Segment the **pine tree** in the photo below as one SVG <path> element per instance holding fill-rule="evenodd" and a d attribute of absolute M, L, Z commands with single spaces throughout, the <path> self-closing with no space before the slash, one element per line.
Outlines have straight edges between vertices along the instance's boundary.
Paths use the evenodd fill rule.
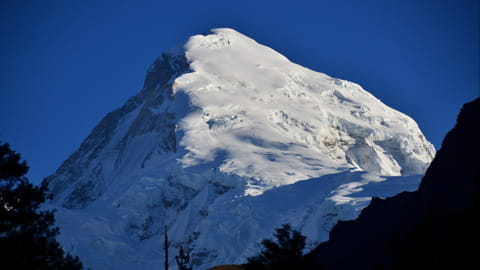
<path fill-rule="evenodd" d="M 263 249 L 259 255 L 247 259 L 248 261 L 244 268 L 250 270 L 288 270 L 303 269 L 303 250 L 305 247 L 306 237 L 300 234 L 300 232 L 296 230 L 292 230 L 291 225 L 285 224 L 280 228 L 275 229 L 274 237 L 276 238 L 276 242 L 272 240 L 268 239 L 263 240 L 262 243 Z"/>
<path fill-rule="evenodd" d="M 13 269 L 17 270 L 22 269 L 84 269 L 78 258 L 65 253 L 55 238 L 59 233 L 59 229 L 54 226 L 54 215 L 53 211 L 40 210 L 40 205 L 46 201 L 47 184 L 44 180 L 39 188 L 31 184 L 25 176 L 29 168 L 25 161 L 21 161 L 20 155 L 11 150 L 9 144 L 0 144 L 0 262 L 1 268 L 6 270 Z"/>
<path fill-rule="evenodd" d="M 179 250 L 179 255 L 178 255 L 175 257 L 177 264 L 179 270 L 192 270 L 192 268 L 190 264 L 190 257 L 185 251 L 183 247 L 181 246 Z"/>

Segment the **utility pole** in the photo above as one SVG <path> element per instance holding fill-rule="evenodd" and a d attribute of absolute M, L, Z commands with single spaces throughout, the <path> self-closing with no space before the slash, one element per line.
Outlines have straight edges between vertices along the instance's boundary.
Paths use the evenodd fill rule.
<path fill-rule="evenodd" d="M 167 270 L 168 270 L 168 249 L 169 245 L 168 240 L 168 233 L 167 235 L 168 228 L 166 224 L 165 227 L 164 235 L 164 239 L 165 261 L 165 265 L 164 269 Z"/>

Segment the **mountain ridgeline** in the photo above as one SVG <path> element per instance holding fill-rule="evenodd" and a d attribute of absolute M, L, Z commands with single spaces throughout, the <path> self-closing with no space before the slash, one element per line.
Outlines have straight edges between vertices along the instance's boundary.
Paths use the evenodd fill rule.
<path fill-rule="evenodd" d="M 388 197 L 403 191 L 417 189 L 421 177 L 435 155 L 435 149 L 425 138 L 414 120 L 384 104 L 357 84 L 313 71 L 293 63 L 277 52 L 231 29 L 215 29 L 209 34 L 192 36 L 182 45 L 162 55 L 149 68 L 142 90 L 119 108 L 106 115 L 76 150 L 47 181 L 53 196 L 52 207 L 58 208 L 57 218 L 61 233 L 59 240 L 71 252 L 80 256 L 87 267 L 95 269 L 157 269 L 165 262 L 161 254 L 164 228 L 168 228 L 171 249 L 182 247 L 190 255 L 192 267 L 201 269 L 225 263 L 240 263 L 260 250 L 256 243 L 270 236 L 273 229 L 287 223 L 307 236 L 307 246 L 311 248 L 328 239 L 328 233 L 337 221 L 356 218 L 373 196 Z"/>
<path fill-rule="evenodd" d="M 478 118 L 480 114 L 480 98 L 465 104 L 458 117 L 456 126 L 446 136 L 441 147 L 422 180 L 419 189 L 413 192 L 404 192 L 386 199 L 374 198 L 369 206 L 364 208 L 358 219 L 351 221 L 340 221 L 331 231 L 329 241 L 323 243 L 307 256 L 313 269 L 476 269 L 480 265 L 476 247 L 480 240 L 480 234 L 478 230 L 480 223 L 480 147 Z"/>

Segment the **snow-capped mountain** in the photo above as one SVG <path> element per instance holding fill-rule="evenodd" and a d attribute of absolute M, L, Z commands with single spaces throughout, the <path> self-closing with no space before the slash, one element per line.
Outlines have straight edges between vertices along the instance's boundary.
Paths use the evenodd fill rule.
<path fill-rule="evenodd" d="M 271 235 L 273 229 L 284 223 L 289 223 L 308 237 L 311 245 L 328 238 L 328 232 L 338 220 L 355 218 L 373 196 L 388 197 L 405 190 L 415 190 L 422 175 L 436 152 L 411 118 L 387 106 L 356 84 L 313 71 L 293 63 L 280 54 L 231 29 L 214 29 L 211 34 L 191 36 L 185 44 L 159 57 L 148 70 L 143 89 L 120 108 L 106 115 L 83 142 L 78 150 L 69 157 L 48 181 L 54 197 L 53 205 L 58 208 L 57 223 L 61 229 L 60 240 L 69 251 L 80 256 L 86 266 L 96 269 L 157 269 L 163 265 L 163 231 L 166 225 L 171 243 L 171 262 L 176 254 L 175 248 L 184 246 L 191 255 L 196 270 L 224 263 L 240 263 L 258 251 L 258 241 Z"/>

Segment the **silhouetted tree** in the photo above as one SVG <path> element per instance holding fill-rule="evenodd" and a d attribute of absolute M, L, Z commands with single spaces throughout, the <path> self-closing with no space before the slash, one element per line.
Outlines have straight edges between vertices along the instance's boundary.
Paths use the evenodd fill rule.
<path fill-rule="evenodd" d="M 82 265 L 78 258 L 65 253 L 55 238 L 60 230 L 54 226 L 54 216 L 53 211 L 46 211 L 39 208 L 46 198 L 47 183 L 43 181 L 40 187 L 32 185 L 24 175 L 28 172 L 28 167 L 25 161 L 20 161 L 20 155 L 11 150 L 9 144 L 0 144 L 0 269 L 7 269 L 83 269 Z"/>
<path fill-rule="evenodd" d="M 180 247 L 179 251 L 179 255 L 178 255 L 175 257 L 177 264 L 179 270 L 192 270 L 192 268 L 190 264 L 190 257 L 185 251 L 183 247 Z"/>
<path fill-rule="evenodd" d="M 262 243 L 263 249 L 259 255 L 248 258 L 248 262 L 244 267 L 249 270 L 258 270 L 269 269 L 287 270 L 302 269 L 303 259 L 303 250 L 305 246 L 306 237 L 296 230 L 292 230 L 291 225 L 285 224 L 275 230 L 274 238 L 276 238 L 276 242 L 272 240 L 268 239 L 263 240 Z"/>

